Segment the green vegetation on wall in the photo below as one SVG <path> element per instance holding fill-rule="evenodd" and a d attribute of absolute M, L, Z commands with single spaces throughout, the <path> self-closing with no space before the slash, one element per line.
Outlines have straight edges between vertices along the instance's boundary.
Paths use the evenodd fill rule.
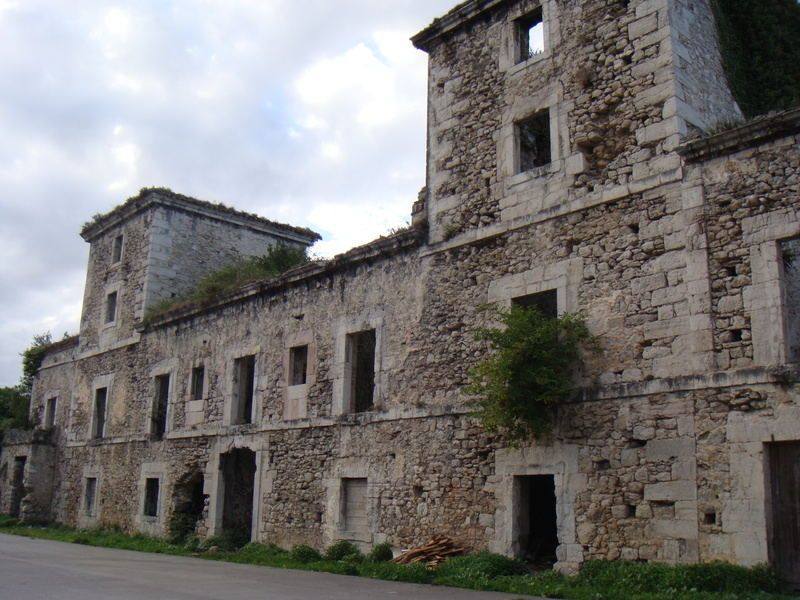
<path fill-rule="evenodd" d="M 477 397 L 477 416 L 489 432 L 502 432 L 514 443 L 548 434 L 552 427 L 554 408 L 574 395 L 576 388 L 575 374 L 582 362 L 582 350 L 597 349 L 596 339 L 590 334 L 583 318 L 578 315 L 567 315 L 557 318 L 549 318 L 535 308 L 523 308 L 515 306 L 508 310 L 497 310 L 500 328 L 485 328 L 477 331 L 477 339 L 489 342 L 492 353 L 471 372 L 471 384 L 467 391 Z"/>
<path fill-rule="evenodd" d="M 735 97 L 746 116 L 752 117 L 775 110 L 785 109 L 800 105 L 800 1 L 792 0 L 714 0 L 714 4 L 726 72 Z"/>
<path fill-rule="evenodd" d="M 242 259 L 235 263 L 210 274 L 200 280 L 196 288 L 187 295 L 166 300 L 153 306 L 148 312 L 145 321 L 151 321 L 165 314 L 175 310 L 209 305 L 223 296 L 251 283 L 277 277 L 289 270 L 310 262 L 306 249 L 279 244 L 271 247 L 265 256 Z"/>

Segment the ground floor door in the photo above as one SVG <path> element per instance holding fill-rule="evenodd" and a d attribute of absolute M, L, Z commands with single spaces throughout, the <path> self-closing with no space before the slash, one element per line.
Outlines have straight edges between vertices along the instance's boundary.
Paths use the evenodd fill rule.
<path fill-rule="evenodd" d="M 515 508 L 514 525 L 515 535 L 514 546 L 517 557 L 531 563 L 535 568 L 551 568 L 556 562 L 556 552 L 559 545 L 557 518 L 557 503 L 555 489 L 555 477 L 550 475 L 515 477 Z"/>
<path fill-rule="evenodd" d="M 771 554 L 774 567 L 785 580 L 800 588 L 800 442 L 769 444 L 772 512 L 771 535 Z"/>
<path fill-rule="evenodd" d="M 224 481 L 224 494 L 222 528 L 223 534 L 232 536 L 242 545 L 251 541 L 252 530 L 256 466 L 256 456 L 253 451 L 246 449 L 237 449 L 221 456 L 221 468 Z"/>

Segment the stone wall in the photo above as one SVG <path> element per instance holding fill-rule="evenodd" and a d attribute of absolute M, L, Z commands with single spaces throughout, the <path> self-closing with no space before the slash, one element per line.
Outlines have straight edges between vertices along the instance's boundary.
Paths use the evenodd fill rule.
<path fill-rule="evenodd" d="M 558 568 L 572 571 L 590 558 L 692 563 L 716 558 L 750 565 L 769 560 L 769 523 L 764 462 L 767 444 L 800 438 L 800 401 L 794 379 L 793 269 L 782 258 L 800 234 L 798 118 L 793 112 L 687 144 L 684 135 L 736 110 L 723 86 L 712 42 L 698 40 L 712 27 L 706 2 L 549 0 L 543 3 L 548 50 L 517 66 L 511 58 L 512 24 L 537 4 L 524 1 L 486 4 L 469 2 L 414 40 L 431 52 L 428 215 L 411 229 L 335 258 L 232 293 L 210 306 L 183 311 L 145 325 L 123 319 L 122 343 L 100 348 L 91 319 L 79 347 L 48 355 L 34 389 L 33 413 L 39 420 L 48 394 L 71 398 L 53 437 L 53 515 L 75 526 L 116 525 L 153 534 L 166 534 L 178 484 L 202 471 L 206 500 L 198 533 L 213 536 L 224 531 L 224 455 L 247 448 L 255 457 L 253 538 L 287 547 L 301 543 L 322 547 L 344 536 L 366 547 L 385 540 L 399 550 L 444 533 L 469 548 L 514 554 L 520 533 L 518 477 L 552 476 L 557 500 Z M 508 306 L 517 297 L 555 290 L 559 313 L 583 312 L 604 353 L 586 358 L 579 397 L 559 409 L 554 436 L 515 448 L 484 431 L 473 418 L 465 389 L 471 367 L 487 354 L 473 332 L 493 322 L 485 305 Z M 194 249 L 193 235 L 244 255 L 261 243 L 233 229 L 212 236 L 200 220 L 153 211 L 130 219 L 133 249 L 155 225 L 154 250 L 165 269 L 189 255 L 201 265 L 212 259 Z M 521 177 L 509 172 L 515 119 L 550 106 L 555 161 L 549 168 Z M 375 409 L 358 415 L 348 410 L 347 335 L 375 329 Z M 244 356 L 256 356 L 253 423 L 234 425 L 234 365 Z M 95 245 L 90 258 L 86 314 L 94 310 L 105 283 L 136 277 L 137 262 L 109 272 L 103 243 Z M 343 531 L 342 479 L 367 479 L 367 532 Z M 156 376 L 171 376 L 165 439 L 150 436 Z M 93 399 L 99 385 L 110 389 L 106 439 L 90 440 Z M 288 387 L 290 348 L 308 344 L 307 383 Z M 143 519 L 144 481 L 161 479 L 158 517 Z M 84 504 L 86 478 L 98 479 L 98 509 L 87 515 Z M 203 398 L 191 395 L 191 370 L 204 367 Z M 184 286 L 177 271 L 162 280 Z"/>

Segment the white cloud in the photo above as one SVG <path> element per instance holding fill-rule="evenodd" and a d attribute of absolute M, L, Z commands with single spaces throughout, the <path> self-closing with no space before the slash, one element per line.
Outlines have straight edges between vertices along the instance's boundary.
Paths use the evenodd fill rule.
<path fill-rule="evenodd" d="M 406 221 L 424 177 L 426 56 L 412 48 L 407 38 L 455 4 L 456 0 L 400 0 L 389 3 L 359 0 L 297 2 L 293 0 L 171 0 L 167 2 L 141 2 L 137 0 L 0 0 L 0 190 L 0 315 L 0 385 L 15 383 L 19 376 L 19 354 L 35 334 L 50 328 L 56 337 L 78 326 L 87 248 L 78 235 L 82 223 L 96 212 L 109 210 L 142 187 L 164 185 L 187 194 L 225 202 L 280 220 L 319 229 L 326 237 L 317 250 L 327 256 L 365 242 Z"/>

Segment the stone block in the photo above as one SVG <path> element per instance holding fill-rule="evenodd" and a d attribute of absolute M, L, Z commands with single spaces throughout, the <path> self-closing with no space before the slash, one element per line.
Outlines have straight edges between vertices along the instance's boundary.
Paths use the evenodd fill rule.
<path fill-rule="evenodd" d="M 649 501 L 667 501 L 696 500 L 697 492 L 696 482 L 692 481 L 670 481 L 646 485 L 645 488 L 645 499 Z"/>

